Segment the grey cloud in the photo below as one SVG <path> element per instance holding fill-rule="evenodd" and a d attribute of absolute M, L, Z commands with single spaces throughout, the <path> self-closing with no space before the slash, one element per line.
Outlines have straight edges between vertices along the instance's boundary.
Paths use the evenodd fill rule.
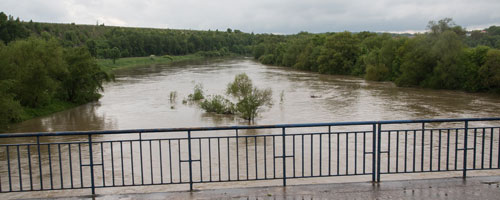
<path fill-rule="evenodd" d="M 482 27 L 495 24 L 500 26 L 500 0 L 478 0 L 474 1 L 458 0 L 375 0 L 371 1 L 361 0 L 311 0 L 307 1 L 293 0 L 208 0 L 147 0 L 143 1 L 131 0 L 71 0 L 61 1 L 47 0 L 43 1 L 39 0 L 30 1 L 24 0 L 1 0 L 0 5 L 0 10 L 25 20 L 61 22 L 71 22 L 93 24 L 98 20 L 102 23 L 110 25 L 189 29 L 218 29 L 223 30 L 229 27 L 247 32 L 288 33 L 296 33 L 300 31 L 317 32 L 358 31 L 391 31 L 424 30 L 428 21 L 441 19 L 445 17 L 453 17 L 456 23 L 465 27 Z"/>

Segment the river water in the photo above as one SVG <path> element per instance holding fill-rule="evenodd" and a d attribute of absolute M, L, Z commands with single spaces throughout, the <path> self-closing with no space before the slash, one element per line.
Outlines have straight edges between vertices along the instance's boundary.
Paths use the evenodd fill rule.
<path fill-rule="evenodd" d="M 245 125 L 249 123 L 239 117 L 206 113 L 195 104 L 181 102 L 192 92 L 195 84 L 202 84 L 205 94 L 223 94 L 228 83 L 232 81 L 237 74 L 246 73 L 258 88 L 271 88 L 273 92 L 273 106 L 262 111 L 253 124 L 310 123 L 321 122 L 412 119 L 482 117 L 496 117 L 500 108 L 500 96 L 480 93 L 468 93 L 457 91 L 421 89 L 415 88 L 400 88 L 389 82 L 373 82 L 350 76 L 335 76 L 292 70 L 288 68 L 262 65 L 250 59 L 232 59 L 210 60 L 161 65 L 154 65 L 116 71 L 116 81 L 105 84 L 103 96 L 98 102 L 86 104 L 72 109 L 27 121 L 14 125 L 8 132 L 32 132 L 55 131 L 127 129 L 234 125 Z M 169 101 L 169 94 L 174 91 L 178 94 L 175 102 Z M 282 93 L 284 98 L 281 102 Z"/>
<path fill-rule="evenodd" d="M 497 117 L 500 109 L 500 96 L 496 95 L 455 91 L 411 88 L 400 88 L 389 82 L 370 82 L 357 77 L 325 75 L 260 64 L 249 58 L 216 59 L 137 67 L 115 71 L 116 81 L 105 84 L 102 98 L 98 101 L 47 116 L 34 119 L 13 125 L 9 132 L 77 131 L 220 126 L 233 125 L 252 125 L 354 121 L 445 118 Z M 143 166 L 137 158 L 144 155 L 146 164 L 152 162 L 143 172 L 152 176 L 145 181 L 157 182 L 164 180 L 152 175 L 164 171 L 160 164 L 171 158 L 169 170 L 183 170 L 184 178 L 172 176 L 179 181 L 185 181 L 187 171 L 181 160 L 186 158 L 187 141 L 166 140 L 138 142 L 135 135 L 122 135 L 118 137 L 136 140 L 128 143 L 110 142 L 98 143 L 117 139 L 117 136 L 96 136 L 94 159 L 105 162 L 107 167 L 100 176 L 99 166 L 94 167 L 99 180 L 106 175 L 107 185 L 111 184 L 109 177 L 117 175 L 116 181 L 142 180 L 138 166 Z M 31 170 L 30 160 L 34 167 L 38 166 L 37 153 L 41 152 L 42 166 L 54 165 L 54 174 L 67 184 L 71 169 L 76 172 L 74 180 L 78 181 L 83 177 L 85 185 L 89 183 L 88 168 L 82 170 L 81 165 L 88 162 L 88 144 L 62 144 L 69 141 L 78 142 L 87 142 L 87 136 L 68 136 L 61 138 L 42 138 L 42 142 L 62 142 L 61 145 L 44 145 L 38 150 L 35 138 L 20 138 L 1 141 L 0 143 L 32 143 L 19 148 L 3 146 L 0 150 L 0 167 L 1 189 L 6 190 L 10 182 L 7 178 L 8 171 L 16 177 L 19 165 L 24 174 Z M 287 155 L 296 153 L 290 146 L 297 144 L 297 157 L 302 150 L 302 157 L 292 161 L 303 166 L 296 171 L 317 176 L 330 169 L 330 164 L 349 164 L 352 171 L 354 162 L 367 162 L 367 170 L 371 170 L 371 155 L 360 157 L 365 153 L 364 144 L 353 142 L 367 139 L 367 152 L 371 151 L 371 136 L 351 132 L 343 135 L 301 136 L 287 137 Z M 254 177 L 262 177 L 263 169 L 270 167 L 263 162 L 277 161 L 279 167 L 281 160 L 272 158 L 274 137 L 255 137 L 263 132 L 253 131 L 239 133 L 249 138 L 215 140 L 207 139 L 194 141 L 193 151 L 198 152 L 194 157 L 200 157 L 204 166 L 219 166 L 233 172 L 241 168 L 241 176 L 245 179 L 244 172 L 255 170 Z M 206 113 L 195 103 L 183 103 L 196 84 L 202 84 L 205 95 L 224 94 L 227 85 L 239 73 L 246 73 L 258 88 L 271 88 L 273 92 L 273 106 L 262 110 L 252 124 L 236 116 Z M 417 158 L 421 155 L 424 164 L 435 170 L 437 163 L 444 163 L 445 159 L 435 160 L 448 146 L 454 148 L 457 133 L 435 132 L 426 131 L 425 142 L 410 133 L 398 133 L 398 139 L 389 136 L 390 143 L 382 142 L 383 147 L 407 144 L 415 140 L 419 143 L 407 152 L 399 151 L 398 155 L 411 155 L 415 150 Z M 487 137 L 480 144 L 486 144 L 486 153 L 490 148 L 493 152 L 485 158 L 487 164 L 500 159 L 499 134 L 500 129 L 479 130 L 477 137 Z M 165 187 L 155 190 L 153 186 L 100 190 L 110 193 L 165 191 Z M 196 165 L 194 174 L 205 180 L 217 179 L 217 170 Z M 433 152 L 432 140 L 448 139 L 447 143 Z M 370 180 L 370 176 L 335 179 L 340 182 Z M 48 177 L 52 176 L 52 171 L 43 168 L 44 188 L 50 187 Z M 242 168 L 233 162 L 238 159 L 247 161 L 254 169 Z M 338 151 L 360 156 L 348 161 L 338 155 Z M 136 174 L 122 179 L 119 175 L 121 167 Z M 253 183 L 245 182 L 237 184 L 253 186 L 276 185 L 276 183 Z M 185 185 L 169 185 L 167 190 L 186 190 Z M 214 188 L 213 184 L 197 184 L 196 189 Z M 4 196 L 8 198 L 26 197 L 22 192 Z M 32 181 L 23 175 L 23 188 L 27 188 Z M 412 159 L 404 157 L 394 158 L 394 153 L 390 155 L 392 162 Z M 416 175 L 416 178 L 436 177 L 435 173 Z M 434 154 L 433 162 L 424 161 L 424 155 Z M 324 179 L 307 179 L 306 183 L 322 183 Z M 234 183 L 220 183 L 219 187 L 234 187 Z M 170 92 L 177 92 L 177 99 L 170 101 Z M 57 191 L 41 195 L 47 197 L 58 196 Z M 407 178 L 407 174 L 395 175 L 396 179 Z M 326 149 L 330 144 L 337 145 L 337 149 Z M 82 151 L 82 155 L 68 153 L 68 149 L 74 152 Z M 89 194 L 85 189 L 74 195 Z M 336 152 L 329 164 L 324 162 Z M 115 164 L 116 169 L 109 169 L 109 163 Z M 280 140 L 278 137 L 276 149 L 280 149 Z M 167 152 L 179 155 L 166 157 Z M 311 164 L 311 168 L 304 167 L 304 162 Z M 493 170 L 485 175 L 499 174 Z M 159 154 L 162 144 L 165 154 Z M 33 173 L 33 179 L 37 180 L 38 173 Z M 179 133 L 178 137 L 186 137 L 185 133 Z M 57 160 L 66 164 L 57 166 Z M 11 166 L 5 167 L 9 158 Z M 59 180 L 49 180 L 57 185 Z M 316 168 L 320 165 L 324 166 L 323 170 Z M 136 150 L 145 148 L 145 153 Z M 235 148 L 244 153 L 235 153 Z M 209 161 L 213 157 L 220 161 Z M 16 156 L 21 160 L 17 165 Z M 282 171 L 274 171 L 279 176 Z M 33 197 L 41 197 L 36 192 Z M 261 152 L 268 152 L 264 157 Z"/>

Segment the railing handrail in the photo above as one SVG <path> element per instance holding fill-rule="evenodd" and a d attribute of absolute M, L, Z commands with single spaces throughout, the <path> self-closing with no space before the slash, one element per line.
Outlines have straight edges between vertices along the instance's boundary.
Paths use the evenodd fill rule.
<path fill-rule="evenodd" d="M 14 133 L 8 133 L 0 134 L 0 138 L 21 137 L 53 136 L 78 135 L 89 135 L 112 134 L 142 133 L 169 132 L 205 131 L 225 130 L 246 129 L 267 129 L 290 128 L 312 127 L 333 126 L 349 126 L 362 125 L 385 124 L 421 123 L 451 122 L 476 121 L 499 121 L 500 117 L 492 117 L 490 118 L 459 118 L 437 119 L 400 120 L 365 121 L 332 122 L 326 123 L 313 123 L 291 124 L 260 125 L 225 126 L 211 127 L 200 127 L 178 128 L 168 128 L 146 129 L 135 129 L 113 130 L 83 131 L 73 131 L 51 132 Z"/>

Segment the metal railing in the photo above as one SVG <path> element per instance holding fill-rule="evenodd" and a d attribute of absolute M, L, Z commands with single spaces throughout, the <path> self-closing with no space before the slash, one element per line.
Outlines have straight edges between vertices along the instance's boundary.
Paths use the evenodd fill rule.
<path fill-rule="evenodd" d="M 191 191 L 194 184 L 221 182 L 252 181 L 281 179 L 285 187 L 288 179 L 363 175 L 370 176 L 373 182 L 378 182 L 382 174 L 462 171 L 464 178 L 468 170 L 500 169 L 500 118 L 475 118 L 464 119 L 405 120 L 271 125 L 263 126 L 244 126 L 154 129 L 78 132 L 0 134 L 0 193 L 13 192 L 76 189 L 91 189 L 94 195 L 96 188 L 177 184 L 189 184 Z M 471 123 L 481 124 L 471 127 Z"/>

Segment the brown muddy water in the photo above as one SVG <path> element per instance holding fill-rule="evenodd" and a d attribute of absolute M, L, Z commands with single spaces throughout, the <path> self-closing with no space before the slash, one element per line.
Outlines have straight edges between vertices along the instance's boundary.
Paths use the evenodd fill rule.
<path fill-rule="evenodd" d="M 233 80 L 235 75 L 245 73 L 252 79 L 255 85 L 261 88 L 271 88 L 273 92 L 274 107 L 263 111 L 255 121 L 254 125 L 263 124 L 303 123 L 349 121 L 413 119 L 481 117 L 490 117 L 497 116 L 500 109 L 500 96 L 478 93 L 467 93 L 458 91 L 400 88 L 389 82 L 370 82 L 357 77 L 324 75 L 279 67 L 262 65 L 250 59 L 231 59 L 227 60 L 212 60 L 163 65 L 154 65 L 116 71 L 116 81 L 105 84 L 105 90 L 99 102 L 91 103 L 68 110 L 14 125 L 8 132 L 26 132 L 127 129 L 235 125 L 245 125 L 249 123 L 237 117 L 211 114 L 203 112 L 197 105 L 181 103 L 193 90 L 195 84 L 202 83 L 205 94 L 223 94 L 227 84 Z M 177 92 L 177 101 L 169 102 L 169 94 L 173 91 Z M 282 103 L 280 98 L 282 91 L 284 96 Z"/>
<path fill-rule="evenodd" d="M 271 88 L 273 92 L 273 106 L 263 110 L 251 125 L 330 122 L 446 118 L 497 117 L 500 109 L 500 96 L 495 95 L 454 91 L 410 88 L 399 88 L 388 82 L 370 82 L 357 77 L 324 75 L 279 67 L 262 65 L 248 58 L 220 59 L 159 65 L 144 66 L 116 71 L 116 81 L 105 84 L 103 96 L 98 102 L 86 104 L 72 109 L 16 124 L 8 131 L 12 133 L 25 132 L 108 130 L 223 126 L 230 125 L 250 125 L 247 121 L 235 116 L 206 113 L 195 103 L 183 103 L 196 84 L 203 84 L 204 94 L 224 94 L 227 84 L 232 81 L 237 74 L 246 73 L 258 88 Z M 219 157 L 206 152 L 208 146 L 219 147 L 223 149 L 220 153 L 228 158 L 246 160 L 257 167 L 250 169 L 241 169 L 243 174 L 248 170 L 261 169 L 253 175 L 261 178 L 265 166 L 261 166 L 264 160 L 273 160 L 269 157 L 272 153 L 271 138 L 263 137 L 256 137 L 245 140 L 223 139 L 222 144 L 217 144 L 215 140 L 199 140 L 194 149 L 204 159 L 210 156 Z M 299 149 L 310 155 L 297 162 L 318 163 L 317 150 L 323 152 L 322 159 L 327 157 L 328 135 L 313 137 L 295 137 L 294 142 L 307 144 Z M 160 170 L 156 163 L 160 146 L 176 148 L 185 143 L 166 140 L 144 143 L 144 149 L 153 149 L 145 152 L 144 157 L 152 157 L 147 162 L 155 163 L 147 166 L 157 174 Z M 179 190 L 187 190 L 187 185 L 160 186 L 99 189 L 98 193 L 125 193 Z M 340 137 L 334 135 L 332 143 L 346 144 L 340 150 L 354 154 L 362 148 L 353 140 L 361 140 L 362 136 L 352 134 Z M 320 178 L 291 180 L 290 184 L 299 183 L 315 183 L 355 181 L 370 181 L 371 177 L 359 177 Z M 196 184 L 196 189 L 224 187 L 279 185 L 279 181 L 205 184 Z M 16 198 L 66 196 L 65 192 L 55 192 L 0 194 L 7 198 Z M 76 155 L 68 156 L 67 149 L 77 152 L 78 145 L 60 146 L 54 145 L 49 148 L 45 146 L 40 149 L 45 155 L 50 150 L 55 156 L 62 149 L 62 158 L 71 157 L 77 159 Z M 106 143 L 94 146 L 108 164 L 111 152 L 119 154 L 118 143 Z M 6 148 L 2 148 L 0 154 L 0 174 L 3 190 L 7 188 Z M 135 163 L 125 167 L 127 171 L 133 165 L 138 167 L 137 152 L 139 143 L 135 142 L 132 147 L 125 146 L 125 158 Z M 499 136 L 490 137 L 490 132 L 479 135 L 489 137 L 486 141 L 492 141 L 491 149 L 493 153 L 487 160 L 497 157 L 499 153 L 498 142 Z M 61 138 L 44 138 L 42 142 L 86 141 L 87 137 L 72 136 Z M 20 153 L 24 160 L 20 162 L 23 171 L 28 170 L 26 155 L 29 147 L 31 154 L 36 152 L 35 146 L 26 147 L 22 145 Z M 95 141 L 107 141 L 118 138 L 137 139 L 137 134 L 113 136 L 96 136 Z M 35 142 L 34 138 L 19 138 L 1 141 L 2 144 L 26 142 Z M 172 170 L 183 169 L 184 177 L 170 177 L 178 181 L 186 181 L 186 165 L 173 165 Z M 274 133 L 276 130 L 256 131 L 241 131 L 241 134 L 254 136 L 265 133 Z M 178 157 L 173 157 L 173 163 L 177 163 L 187 155 L 184 148 L 179 148 Z M 256 156 L 249 158 L 228 150 L 236 148 L 237 143 L 242 152 Z M 205 172 L 202 179 L 207 180 L 209 170 L 197 165 L 194 173 Z M 319 170 L 315 168 L 301 168 L 297 171 L 317 175 Z M 218 161 L 224 170 L 236 171 L 236 166 Z M 412 175 L 416 178 L 437 177 L 435 173 Z M 83 160 L 88 159 L 88 146 L 82 146 Z M 89 190 L 77 190 L 71 195 L 82 195 L 89 194 Z M 11 159 L 16 157 L 17 150 L 12 146 L 9 153 Z M 333 158 L 332 163 L 340 162 L 342 166 L 346 163 L 340 157 Z M 175 101 L 169 100 L 171 91 L 178 93 Z M 424 146 L 429 146 L 428 141 L 438 139 L 436 135 L 428 137 Z M 17 174 L 17 165 L 13 161 L 11 173 Z M 396 179 L 406 178 L 411 175 L 391 175 Z M 88 172 L 85 171 L 82 176 L 88 184 Z M 158 177 L 152 176 L 147 181 L 158 182 Z M 407 136 L 410 145 L 414 138 L 409 132 Z M 368 134 L 366 147 L 370 147 L 371 136 Z M 266 158 L 256 152 L 268 151 Z M 496 171 L 488 171 L 485 175 L 500 174 Z M 67 166 L 63 166 L 65 178 L 68 174 Z M 454 135 L 450 135 L 452 142 L 447 145 L 453 147 Z M 110 176 L 113 170 L 105 170 L 106 176 Z M 460 176 L 460 173 L 451 173 L 446 176 Z M 365 131 L 371 131 L 369 127 L 358 127 Z M 72 167 L 78 169 L 79 163 L 72 163 Z M 178 133 L 178 137 L 186 137 L 186 133 Z M 42 161 L 45 166 L 49 162 L 46 157 Z M 287 154 L 293 153 L 291 148 L 287 148 Z M 151 170 L 146 168 L 144 173 L 150 174 Z M 371 154 L 365 160 L 370 163 Z M 371 165 L 367 164 L 367 171 L 371 170 Z M 44 178 L 50 173 L 44 170 Z M 279 139 L 276 148 L 280 150 Z M 23 184 L 28 184 L 30 180 L 25 180 Z M 43 183 L 48 188 L 48 180 Z M 209 161 L 203 160 L 206 167 Z M 363 162 L 360 157 L 355 161 Z M 119 165 L 119 160 L 112 161 Z M 320 142 L 323 149 L 318 148 Z M 500 130 L 494 130 L 495 135 Z M 34 163 L 37 157 L 32 157 Z M 394 135 L 390 140 L 395 141 Z M 278 168 L 278 177 L 281 172 Z M 79 177 L 73 179 L 80 181 Z M 443 139 L 447 136 L 444 132 Z"/>

